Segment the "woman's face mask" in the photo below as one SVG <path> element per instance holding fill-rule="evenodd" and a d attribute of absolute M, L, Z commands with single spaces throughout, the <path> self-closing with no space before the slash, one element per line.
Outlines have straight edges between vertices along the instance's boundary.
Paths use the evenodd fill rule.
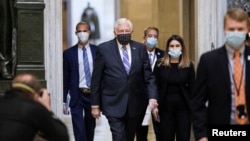
<path fill-rule="evenodd" d="M 174 48 L 176 49 L 172 48 L 169 48 L 169 52 L 168 53 L 171 57 L 176 59 L 179 58 L 182 53 L 181 50 L 180 46 L 179 48 Z"/>

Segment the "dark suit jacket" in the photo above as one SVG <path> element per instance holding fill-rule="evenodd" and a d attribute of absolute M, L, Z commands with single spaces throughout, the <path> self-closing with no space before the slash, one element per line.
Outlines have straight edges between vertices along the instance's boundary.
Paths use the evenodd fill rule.
<path fill-rule="evenodd" d="M 69 93 L 71 97 L 69 106 L 72 107 L 76 102 L 79 95 L 79 73 L 78 54 L 78 45 L 74 45 L 74 46 L 67 49 L 63 52 L 63 93 L 64 97 L 63 98 L 63 102 L 66 102 L 67 96 L 68 92 Z M 96 53 L 97 46 L 90 44 L 91 51 L 93 59 L 94 60 Z"/>
<path fill-rule="evenodd" d="M 176 79 L 180 81 L 180 83 L 179 85 L 181 89 L 182 94 L 188 107 L 190 110 L 191 112 L 191 94 L 194 81 L 195 77 L 195 71 L 193 63 L 191 63 L 189 67 L 185 68 L 178 68 L 179 74 L 180 75 L 176 76 Z M 162 107 L 167 103 L 164 103 L 164 100 L 167 92 L 168 86 L 168 81 L 170 70 L 172 68 L 163 66 L 157 66 L 157 64 L 160 62 L 158 61 L 156 65 L 154 69 L 154 73 L 156 77 L 157 87 L 158 85 L 159 100 L 158 98 L 159 104 L 159 111 L 161 111 L 161 107 Z"/>
<path fill-rule="evenodd" d="M 164 57 L 164 51 L 158 48 L 155 48 L 155 52 L 157 59 L 157 60 L 163 57 Z M 156 60 L 156 62 L 157 62 L 157 61 Z"/>
<path fill-rule="evenodd" d="M 101 109 L 104 115 L 108 116 L 117 117 L 123 117 L 127 111 L 130 117 L 136 116 L 140 114 L 145 110 L 148 103 L 148 98 L 157 98 L 157 92 L 154 75 L 152 73 L 146 48 L 143 44 L 133 41 L 130 42 L 132 62 L 131 63 L 130 74 L 128 75 L 125 70 L 116 40 L 115 39 L 107 42 L 103 43 L 98 46 L 97 55 L 94 62 L 94 67 L 91 86 L 91 101 L 93 106 L 96 105 L 101 106 Z M 145 88 L 146 88 L 147 86 L 147 92 Z"/>
<path fill-rule="evenodd" d="M 197 71 L 197 77 L 195 81 L 193 93 L 193 100 L 192 104 L 193 110 L 193 123 L 194 131 L 196 139 L 203 137 L 208 135 L 207 129 L 207 125 L 224 124 L 230 125 L 231 103 L 231 96 L 232 94 L 231 89 L 230 78 L 229 67 L 229 62 L 225 46 L 222 47 L 210 52 L 206 53 L 201 56 Z M 245 61 L 245 81 L 247 112 L 250 113 L 250 72 L 250 47 L 245 47 L 245 55 L 244 53 Z M 205 107 L 205 102 L 208 101 L 208 108 Z"/>

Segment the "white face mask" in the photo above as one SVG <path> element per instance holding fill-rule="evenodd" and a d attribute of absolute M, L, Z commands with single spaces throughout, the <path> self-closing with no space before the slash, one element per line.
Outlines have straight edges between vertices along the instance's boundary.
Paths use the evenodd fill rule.
<path fill-rule="evenodd" d="M 169 47 L 169 51 L 168 54 L 172 57 L 177 59 L 178 58 L 179 58 L 182 53 L 181 50 L 181 48 L 174 49 L 170 48 Z"/>
<path fill-rule="evenodd" d="M 83 43 L 87 42 L 89 37 L 89 36 L 88 32 L 78 32 L 77 35 L 79 41 Z"/>
<path fill-rule="evenodd" d="M 226 33 L 226 40 L 227 44 L 235 49 L 242 45 L 245 41 L 246 39 L 246 34 L 245 32 L 233 31 L 229 31 L 227 32 Z"/>
<path fill-rule="evenodd" d="M 150 48 L 154 48 L 155 46 L 158 42 L 157 38 L 152 37 L 148 37 L 146 41 L 147 46 Z"/>

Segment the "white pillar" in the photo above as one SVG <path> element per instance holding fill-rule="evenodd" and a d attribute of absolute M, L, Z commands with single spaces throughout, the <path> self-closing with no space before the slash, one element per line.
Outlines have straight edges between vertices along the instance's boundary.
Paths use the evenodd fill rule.
<path fill-rule="evenodd" d="M 60 117 L 62 116 L 62 108 L 63 94 L 63 90 L 62 85 L 63 87 L 62 66 L 62 0 L 45 0 L 44 21 L 44 29 L 45 35 L 44 33 L 45 57 L 45 66 L 46 72 L 45 70 L 46 75 L 47 87 L 51 95 L 52 111 L 53 109 L 54 113 Z"/>
<path fill-rule="evenodd" d="M 197 49 L 196 56 L 198 56 L 198 57 L 203 53 L 211 50 L 212 42 L 215 48 L 222 46 L 224 42 L 223 23 L 223 21 L 224 15 L 227 9 L 227 0 L 197 0 L 197 26 L 198 26 L 197 31 Z"/>

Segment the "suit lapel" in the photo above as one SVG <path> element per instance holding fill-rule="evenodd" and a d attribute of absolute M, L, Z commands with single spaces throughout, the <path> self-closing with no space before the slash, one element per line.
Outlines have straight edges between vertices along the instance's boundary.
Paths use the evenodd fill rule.
<path fill-rule="evenodd" d="M 79 72 L 79 68 L 78 54 L 78 46 L 76 46 L 78 45 L 74 46 L 74 48 L 73 48 L 71 56 L 73 60 L 72 62 L 76 63 L 74 64 L 76 65 L 73 65 L 78 67 L 77 69 Z M 78 71 L 78 75 L 79 73 Z"/>
<path fill-rule="evenodd" d="M 92 56 L 93 60 L 94 60 L 94 59 L 96 55 L 95 56 L 96 52 L 96 50 L 90 43 L 89 47 L 90 46 Z"/>
<path fill-rule="evenodd" d="M 130 74 L 132 73 L 133 69 L 137 63 L 136 62 L 137 58 L 136 60 L 136 55 L 139 53 L 135 53 L 138 51 L 137 47 L 132 43 L 134 42 L 130 42 L 131 57 L 132 60 L 131 61 Z"/>
<path fill-rule="evenodd" d="M 225 46 L 224 46 L 219 50 L 218 54 L 218 58 L 220 58 L 219 61 L 220 61 L 220 65 L 223 66 L 222 69 L 223 73 L 220 73 L 223 75 L 222 78 L 223 76 L 226 83 L 226 86 L 228 86 L 228 90 L 231 91 L 231 88 L 230 77 L 227 76 L 230 76 L 229 70 L 228 66 L 229 62 Z M 230 93 L 229 93 L 230 95 L 232 94 Z"/>
<path fill-rule="evenodd" d="M 155 55 L 156 53 L 157 60 L 161 58 L 163 55 L 163 53 L 162 55 L 160 51 L 158 51 L 157 47 L 155 50 Z"/>
<path fill-rule="evenodd" d="M 247 104 L 248 116 L 250 116 L 250 101 L 249 103 L 250 99 L 250 91 L 249 87 L 250 83 L 250 72 L 249 74 L 250 70 L 250 47 L 246 46 L 245 49 L 245 64 L 246 62 L 245 66 L 246 64 L 245 69 L 245 80 L 246 78 L 245 82 L 246 98 Z"/>

